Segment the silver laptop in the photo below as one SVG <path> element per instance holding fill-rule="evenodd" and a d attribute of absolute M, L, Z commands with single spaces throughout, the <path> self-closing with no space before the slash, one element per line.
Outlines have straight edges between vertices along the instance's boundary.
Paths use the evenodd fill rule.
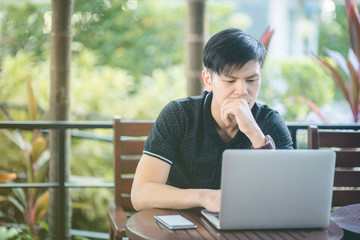
<path fill-rule="evenodd" d="M 202 213 L 216 228 L 225 230 L 238 229 L 275 229 L 298 228 L 323 228 L 329 226 L 330 218 L 335 162 L 335 152 L 331 150 L 225 150 L 223 154 L 221 185 L 221 202 L 220 213 L 213 213 L 202 209 Z"/>

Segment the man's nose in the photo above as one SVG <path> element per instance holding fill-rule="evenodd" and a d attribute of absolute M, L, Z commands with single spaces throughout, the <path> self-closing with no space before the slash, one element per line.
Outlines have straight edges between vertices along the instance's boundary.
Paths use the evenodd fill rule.
<path fill-rule="evenodd" d="M 244 96 L 246 96 L 248 93 L 247 88 L 247 84 L 243 81 L 237 81 L 235 87 L 235 95 L 239 97 Z"/>

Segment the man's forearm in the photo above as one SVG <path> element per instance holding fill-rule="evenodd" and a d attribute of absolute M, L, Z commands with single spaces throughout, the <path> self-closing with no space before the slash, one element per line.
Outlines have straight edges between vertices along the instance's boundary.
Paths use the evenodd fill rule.
<path fill-rule="evenodd" d="M 132 192 L 131 198 L 134 208 L 139 211 L 150 208 L 160 208 L 181 209 L 185 209 L 200 206 L 200 189 L 180 189 L 169 185 L 157 183 L 145 183 L 137 190 Z"/>
<path fill-rule="evenodd" d="M 131 197 L 134 208 L 139 211 L 146 209 L 153 208 L 185 209 L 197 207 L 204 207 L 210 210 L 216 211 L 220 206 L 220 194 L 218 190 L 198 189 L 182 189 L 174 187 L 169 185 L 157 183 L 145 183 L 139 190 L 133 191 Z"/>

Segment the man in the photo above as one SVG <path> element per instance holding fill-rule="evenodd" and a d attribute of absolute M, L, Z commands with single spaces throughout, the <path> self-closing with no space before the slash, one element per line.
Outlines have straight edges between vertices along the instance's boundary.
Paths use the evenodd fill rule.
<path fill-rule="evenodd" d="M 203 79 L 206 89 L 202 96 L 191 97 L 170 102 L 160 113 L 151 131 L 145 144 L 143 154 L 136 171 L 131 196 L 133 206 L 138 210 L 150 208 L 160 208 L 183 209 L 197 207 L 202 207 L 214 212 L 218 212 L 220 208 L 220 180 L 222 152 L 226 149 L 274 148 L 283 149 L 292 149 L 292 141 L 285 123 L 277 112 L 264 105 L 255 102 L 261 85 L 261 68 L 266 51 L 264 47 L 258 40 L 238 29 L 226 29 L 214 35 L 205 45 L 203 53 L 203 61 L 206 69 L 202 74 Z"/>

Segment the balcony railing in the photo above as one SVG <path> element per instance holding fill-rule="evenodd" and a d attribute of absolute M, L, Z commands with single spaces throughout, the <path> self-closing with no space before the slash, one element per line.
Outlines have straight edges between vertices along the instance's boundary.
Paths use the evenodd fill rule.
<path fill-rule="evenodd" d="M 114 184 L 113 183 L 93 184 L 76 184 L 65 181 L 65 168 L 66 164 L 65 151 L 65 134 L 68 129 L 110 129 L 114 126 L 112 121 L 87 121 L 81 122 L 59 121 L 48 122 L 42 121 L 31 122 L 31 121 L 14 122 L 10 121 L 0 121 L 0 129 L 20 129 L 24 130 L 41 129 L 53 129 L 58 131 L 59 135 L 59 148 L 58 155 L 59 163 L 58 182 L 52 183 L 10 183 L 0 184 L 0 188 L 58 188 L 59 192 L 58 197 L 59 197 L 58 222 L 58 233 L 63 234 L 65 226 L 65 192 L 66 188 L 113 188 Z M 297 146 L 297 131 L 300 129 L 307 129 L 309 124 L 287 123 L 294 145 L 295 150 Z M 356 130 L 360 130 L 360 124 L 335 125 L 325 124 L 318 124 L 318 129 L 333 129 Z M 82 235 L 87 237 L 102 238 L 108 238 L 108 235 L 104 233 L 90 232 L 85 233 L 81 231 L 74 230 L 73 233 L 77 235 Z M 84 134 L 85 132 L 81 134 L 75 132 L 71 136 L 77 137 L 89 138 L 111 142 L 113 137 L 102 137 L 104 136 L 97 137 L 91 134 Z M 64 236 L 59 236 L 59 239 L 64 239 Z"/>

